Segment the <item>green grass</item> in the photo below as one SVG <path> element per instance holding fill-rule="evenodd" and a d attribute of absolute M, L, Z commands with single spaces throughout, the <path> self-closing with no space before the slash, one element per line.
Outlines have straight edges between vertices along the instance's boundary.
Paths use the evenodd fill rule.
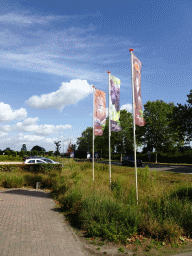
<path fill-rule="evenodd" d="M 0 162 L 10 161 L 13 162 L 19 162 L 17 161 L 22 162 L 23 160 L 23 159 L 21 156 L 20 158 L 18 154 L 16 157 L 14 157 L 10 155 L 11 156 L 5 155 L 0 155 Z"/>
<path fill-rule="evenodd" d="M 88 237 L 96 237 L 117 243 L 128 244 L 128 238 L 139 235 L 152 239 L 151 244 L 146 248 L 160 248 L 164 240 L 172 245 L 177 243 L 181 237 L 191 237 L 192 227 L 192 208 L 191 204 L 192 198 L 192 176 L 189 174 L 183 174 L 160 171 L 162 172 L 149 171 L 148 167 L 141 169 L 138 168 L 138 181 L 139 205 L 136 204 L 135 185 L 135 177 L 134 168 L 118 166 L 112 166 L 112 179 L 111 190 L 109 186 L 109 172 L 108 165 L 99 164 L 95 163 L 95 181 L 92 180 L 92 163 L 88 162 L 76 162 L 71 159 L 53 158 L 63 163 L 63 168 L 61 174 L 53 171 L 48 174 L 40 174 L 27 173 L 18 169 L 12 170 L 8 173 L 4 172 L 0 172 L 0 186 L 10 187 L 35 186 L 36 182 L 41 181 L 42 187 L 52 189 L 52 195 L 59 203 L 68 220 L 76 227 L 83 229 Z M 136 240 L 140 244 L 140 240 Z"/>

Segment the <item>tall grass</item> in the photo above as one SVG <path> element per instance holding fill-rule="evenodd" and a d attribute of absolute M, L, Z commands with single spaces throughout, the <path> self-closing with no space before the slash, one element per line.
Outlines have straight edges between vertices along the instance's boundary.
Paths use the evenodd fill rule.
<path fill-rule="evenodd" d="M 66 216 L 74 226 L 81 228 L 86 232 L 88 236 L 101 237 L 110 241 L 126 243 L 128 238 L 135 234 L 139 234 L 159 240 L 166 240 L 171 242 L 178 239 L 182 234 L 191 238 L 192 226 L 192 208 L 191 204 L 192 198 L 192 177 L 187 174 L 182 174 L 167 172 L 161 172 L 149 171 L 148 167 L 141 169 L 138 168 L 138 180 L 139 202 L 138 207 L 136 201 L 134 168 L 118 166 L 112 166 L 112 179 L 111 190 L 109 186 L 109 172 L 108 165 L 104 165 L 95 163 L 95 181 L 92 180 L 92 164 L 89 162 L 76 162 L 70 159 L 59 159 L 63 164 L 63 169 L 61 174 L 53 171 L 48 174 L 37 174 L 21 172 L 20 174 L 12 171 L 9 173 L 0 173 L 0 187 L 3 184 L 12 184 L 7 186 L 18 186 L 23 185 L 35 187 L 36 182 L 40 181 L 43 187 L 47 187 L 52 189 L 52 196 L 57 199 Z M 12 180 L 15 180 L 18 180 L 15 184 Z M 20 176 L 20 180 L 16 176 Z"/>
<path fill-rule="evenodd" d="M 6 173 L 0 173 L 0 185 L 6 188 L 21 188 L 23 186 L 23 182 L 24 182 L 23 176 L 18 175 L 13 173 L 8 174 Z"/>
<path fill-rule="evenodd" d="M 120 167 L 112 167 L 112 182 L 111 191 L 109 188 L 109 173 L 107 165 L 95 164 L 95 182 L 91 182 L 92 176 L 92 166 L 88 163 L 77 163 L 71 172 L 63 170 L 63 176 L 67 175 L 68 179 L 72 184 L 66 190 L 64 194 L 58 196 L 61 205 L 69 218 L 74 225 L 79 226 L 85 230 L 89 236 L 99 236 L 112 241 L 120 241 L 126 243 L 127 238 L 136 233 L 141 233 L 144 235 L 160 240 L 165 240 L 172 241 L 183 235 L 191 236 L 192 225 L 191 224 L 191 206 L 190 201 L 192 198 L 192 191 L 188 188 L 187 192 L 177 184 L 184 184 L 184 187 L 191 182 L 191 178 L 177 174 L 162 172 L 151 172 L 147 166 L 145 169 L 138 169 L 139 204 L 136 208 L 135 183 L 134 168 Z"/>

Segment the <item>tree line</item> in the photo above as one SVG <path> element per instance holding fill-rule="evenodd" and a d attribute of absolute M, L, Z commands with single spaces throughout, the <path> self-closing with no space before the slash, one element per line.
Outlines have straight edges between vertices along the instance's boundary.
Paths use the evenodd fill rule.
<path fill-rule="evenodd" d="M 173 102 L 168 103 L 161 100 L 149 101 L 144 105 L 144 118 L 146 123 L 144 127 L 136 126 L 136 142 L 137 146 L 143 147 L 143 152 L 151 151 L 169 153 L 169 152 L 173 153 L 183 149 L 187 142 L 190 143 L 192 136 L 192 89 L 187 96 L 188 99 L 184 105 L 180 104 L 174 105 Z M 132 113 L 128 112 L 125 110 L 120 110 L 120 122 L 122 130 L 119 132 L 111 132 L 111 148 L 112 152 L 123 154 L 133 154 L 133 118 Z M 83 151 L 92 152 L 92 127 L 88 127 L 82 132 L 81 137 L 77 138 L 77 146 L 79 151 Z M 109 151 L 108 136 L 108 119 L 107 119 L 105 128 L 102 136 L 95 136 L 95 151 L 99 151 L 103 156 L 107 156 Z"/>

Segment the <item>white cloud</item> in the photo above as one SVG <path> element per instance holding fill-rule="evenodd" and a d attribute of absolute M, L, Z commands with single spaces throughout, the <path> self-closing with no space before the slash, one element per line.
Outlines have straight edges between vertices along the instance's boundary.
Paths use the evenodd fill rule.
<path fill-rule="evenodd" d="M 0 132 L 0 137 L 3 137 L 7 135 L 8 133 L 1 131 Z"/>
<path fill-rule="evenodd" d="M 0 122 L 9 122 L 14 120 L 18 120 L 19 118 L 19 120 L 23 119 L 27 117 L 27 113 L 25 109 L 23 108 L 17 109 L 19 110 L 12 110 L 9 104 L 5 104 L 2 102 L 0 102 Z"/>
<path fill-rule="evenodd" d="M 63 82 L 61 87 L 55 92 L 53 92 L 49 94 L 44 94 L 39 97 L 40 96 L 33 96 L 29 98 L 26 102 L 30 107 L 38 109 L 48 109 L 52 108 L 56 109 L 61 110 L 67 105 L 75 104 L 80 100 L 92 93 L 92 85 L 88 85 L 90 84 L 85 80 L 75 79 L 77 80 L 72 80 L 68 83 Z"/>
<path fill-rule="evenodd" d="M 65 153 L 66 151 L 70 140 L 72 144 L 75 144 L 77 138 L 71 137 L 66 138 L 66 136 L 50 137 L 46 137 L 42 135 L 25 134 L 21 132 L 16 135 L 10 136 L 5 136 L 8 134 L 0 131 L 1 145 L 0 149 L 3 150 L 8 147 L 9 147 L 13 150 L 20 151 L 23 144 L 26 144 L 27 148 L 27 150 L 31 150 L 35 145 L 38 145 L 46 149 L 46 151 L 55 151 L 55 146 L 54 141 L 61 141 L 61 148 L 60 152 L 63 152 L 63 148 Z"/>
<path fill-rule="evenodd" d="M 68 124 L 66 125 L 50 125 L 46 124 L 42 125 L 38 125 L 37 122 L 39 120 L 36 116 L 36 118 L 28 118 L 22 122 L 19 122 L 15 125 L 12 128 L 13 131 L 21 131 L 30 132 L 34 134 L 39 135 L 47 136 L 52 134 L 55 133 L 61 132 L 67 129 L 73 128 L 72 127 L 72 126 Z"/>
<path fill-rule="evenodd" d="M 22 125 L 25 126 L 34 125 L 38 122 L 36 121 L 39 121 L 39 118 L 37 117 L 33 118 L 28 118 L 23 121 Z"/>
<path fill-rule="evenodd" d="M 129 112 L 132 112 L 132 104 L 125 104 L 121 106 L 121 110 L 125 109 L 126 110 Z"/>
<path fill-rule="evenodd" d="M 30 135 L 25 135 L 21 133 L 18 135 L 18 140 L 21 142 L 26 144 L 28 142 L 38 142 L 44 140 L 45 138 L 44 136 Z"/>
<path fill-rule="evenodd" d="M 22 14 L 13 13 L 9 13 L 4 15 L 0 15 L 0 22 L 14 23 L 14 25 L 33 25 L 38 23 L 39 24 L 46 25 L 44 24 L 49 23 L 60 20 L 61 21 L 65 22 L 69 20 L 75 20 L 85 18 L 92 16 L 99 16 L 100 14 L 101 13 L 82 15 L 49 15 L 45 16 L 37 15 L 32 15 L 27 12 L 23 12 Z M 90 26 L 90 30 L 92 29 L 93 31 L 93 26 Z"/>
<path fill-rule="evenodd" d="M 5 126 L 0 126 L 0 131 L 9 132 L 11 130 L 11 126 L 9 125 L 3 125 Z"/>
<path fill-rule="evenodd" d="M 64 125 L 54 125 L 46 124 L 38 125 L 37 122 L 39 120 L 37 116 L 36 118 L 28 118 L 23 121 L 24 122 L 19 122 L 14 125 L 6 125 L 0 126 L 0 137 L 2 133 L 3 134 L 9 134 L 6 132 L 28 132 L 33 134 L 35 135 L 29 135 L 32 136 L 36 135 L 39 136 L 48 136 L 54 133 L 60 133 L 64 131 L 64 130 L 71 129 L 72 127 L 72 126 L 68 124 Z"/>

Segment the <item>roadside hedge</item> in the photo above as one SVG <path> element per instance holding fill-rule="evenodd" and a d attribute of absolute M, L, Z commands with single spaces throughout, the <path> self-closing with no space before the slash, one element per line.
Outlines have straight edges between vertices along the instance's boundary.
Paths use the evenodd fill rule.
<path fill-rule="evenodd" d="M 183 153 L 179 152 L 173 153 L 166 153 L 152 152 L 151 155 L 150 162 L 155 162 L 156 160 L 156 153 L 157 155 L 157 162 L 160 163 L 181 163 L 192 164 L 192 151 L 187 151 Z M 137 153 L 137 157 L 143 161 L 144 162 L 149 162 L 149 159 L 147 154 L 141 153 Z"/>
<path fill-rule="evenodd" d="M 57 171 L 55 172 L 61 173 L 62 169 L 62 164 L 23 164 L 21 167 L 21 169 L 27 172 L 38 173 L 42 173 L 47 174 L 52 171 Z"/>

